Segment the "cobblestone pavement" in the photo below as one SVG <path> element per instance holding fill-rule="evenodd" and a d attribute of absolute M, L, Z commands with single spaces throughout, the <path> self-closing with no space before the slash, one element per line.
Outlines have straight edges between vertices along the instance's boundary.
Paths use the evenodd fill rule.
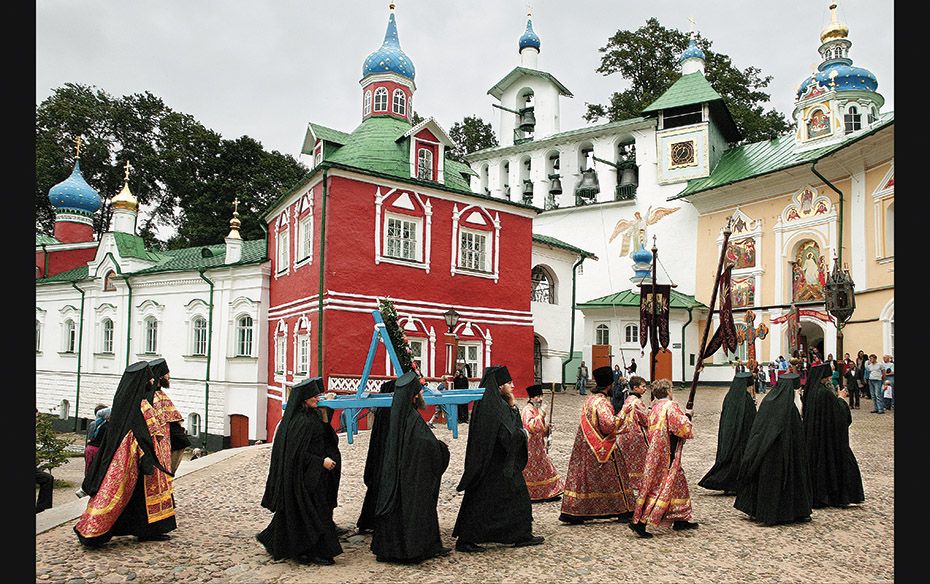
<path fill-rule="evenodd" d="M 594 522 L 580 526 L 564 526 L 558 520 L 560 502 L 534 504 L 534 532 L 547 538 L 541 547 L 492 547 L 480 554 L 453 553 L 412 567 L 378 563 L 369 550 L 370 536 L 352 536 L 343 542 L 344 552 L 331 567 L 305 566 L 289 561 L 274 562 L 253 536 L 268 524 L 272 514 L 260 506 L 271 451 L 268 445 L 245 448 L 240 454 L 180 478 L 175 482 L 178 528 L 170 541 L 138 543 L 131 537 L 117 537 L 101 550 L 83 550 L 72 530 L 74 520 L 36 536 L 36 581 L 75 584 L 86 582 L 239 582 L 246 583 L 411 581 L 591 581 L 708 582 L 890 582 L 894 580 L 893 455 L 894 414 L 869 415 L 870 401 L 854 412 L 850 438 L 862 472 L 867 502 L 850 508 L 815 510 L 811 523 L 762 528 L 733 508 L 733 498 L 704 490 L 696 484 L 713 463 L 720 409 L 726 388 L 701 387 L 695 403 L 695 439 L 686 443 L 682 461 L 692 492 L 695 519 L 701 528 L 683 533 L 658 529 L 653 540 L 640 540 L 624 525 L 614 522 Z M 354 528 L 364 494 L 362 475 L 369 435 L 363 431 L 350 446 L 342 438 L 343 475 L 335 517 L 339 526 Z M 461 499 L 454 491 L 462 469 L 467 431 L 466 425 L 456 441 L 445 427 L 436 429 L 437 436 L 450 444 L 451 462 L 443 478 L 439 504 L 440 525 L 445 545 L 454 545 L 451 533 Z M 564 477 L 583 398 L 573 393 L 555 396 L 555 427 L 551 456 Z M 674 394 L 679 403 L 686 401 L 685 391 Z"/>

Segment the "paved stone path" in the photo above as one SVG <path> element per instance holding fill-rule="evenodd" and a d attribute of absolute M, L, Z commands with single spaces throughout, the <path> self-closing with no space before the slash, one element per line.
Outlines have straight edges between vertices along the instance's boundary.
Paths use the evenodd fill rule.
<path fill-rule="evenodd" d="M 893 458 L 894 413 L 869 415 L 869 400 L 852 413 L 851 441 L 863 474 L 866 503 L 845 509 L 814 510 L 812 523 L 772 527 L 758 526 L 732 507 L 733 498 L 704 490 L 696 484 L 714 461 L 720 408 L 726 388 L 700 388 L 696 402 L 695 439 L 686 443 L 682 461 L 692 492 L 697 530 L 682 533 L 658 529 L 653 540 L 640 540 L 624 525 L 611 521 L 569 527 L 558 522 L 559 502 L 534 505 L 534 532 L 547 538 L 542 546 L 521 548 L 493 547 L 481 554 L 454 553 L 413 567 L 378 563 L 369 550 L 370 536 L 353 536 L 343 543 L 344 552 L 331 567 L 305 566 L 289 561 L 274 562 L 253 536 L 269 523 L 272 514 L 260 506 L 270 453 L 270 445 L 243 448 L 239 453 L 186 473 L 175 482 L 178 528 L 170 541 L 139 543 L 132 537 L 117 537 L 101 550 L 83 550 L 72 530 L 74 519 L 36 535 L 36 581 L 75 584 L 86 582 L 189 582 L 274 583 L 323 581 L 356 582 L 498 581 L 579 582 L 614 581 L 655 582 L 890 582 L 894 581 Z M 362 475 L 369 434 L 363 431 L 352 446 L 340 439 L 344 468 L 335 519 L 339 526 L 354 528 L 364 494 Z M 457 441 L 446 428 L 436 428 L 436 435 L 450 444 L 451 462 L 442 482 L 439 505 L 440 526 L 445 544 L 454 545 L 451 532 L 461 499 L 454 491 L 462 469 L 468 427 L 464 425 Z M 555 465 L 565 475 L 583 397 L 574 394 L 556 395 L 554 435 L 551 454 Z M 680 404 L 688 397 L 676 392 Z M 196 462 L 206 463 L 214 454 Z"/>

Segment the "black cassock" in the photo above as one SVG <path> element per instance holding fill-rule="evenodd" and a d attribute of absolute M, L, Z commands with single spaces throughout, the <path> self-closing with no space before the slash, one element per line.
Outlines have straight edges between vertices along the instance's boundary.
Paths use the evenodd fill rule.
<path fill-rule="evenodd" d="M 719 425 L 715 463 L 698 484 L 707 489 L 733 492 L 737 490 L 739 469 L 743 454 L 756 414 L 755 402 L 746 390 L 753 376 L 748 373 L 737 373 L 723 402 Z"/>
<path fill-rule="evenodd" d="M 384 449 L 390 425 L 391 408 L 376 408 L 372 425 L 369 444 L 364 471 L 363 479 L 367 489 L 358 521 L 357 526 L 360 531 L 369 531 L 374 529 L 376 521 L 375 514 L 378 498 L 381 470 L 384 454 Z M 382 383 L 380 394 L 390 393 L 394 391 L 395 380 L 390 380 Z"/>
<path fill-rule="evenodd" d="M 811 512 L 811 497 L 807 450 L 801 417 L 794 402 L 794 388 L 799 379 L 798 374 L 785 374 L 780 377 L 776 386 L 762 401 L 751 430 L 742 458 L 734 507 L 766 525 L 795 522 L 809 519 Z"/>
<path fill-rule="evenodd" d="M 275 513 L 271 522 L 257 537 L 274 559 L 308 557 L 331 558 L 342 553 L 333 518 L 333 510 L 336 506 L 341 467 L 337 436 L 331 426 L 323 421 L 318 410 L 305 406 L 304 401 L 322 391 L 321 378 L 314 378 L 293 386 L 284 416 L 274 439 L 271 461 L 265 492 L 261 504 Z M 323 462 L 327 456 L 336 462 L 336 467 L 331 471 L 324 469 Z"/>
<path fill-rule="evenodd" d="M 864 499 L 863 485 L 860 471 L 856 458 L 849 445 L 849 429 L 852 419 L 848 404 L 821 383 L 821 379 L 830 373 L 828 364 L 810 369 L 803 401 L 803 422 L 809 453 L 809 467 L 812 491 L 812 504 L 814 508 L 833 506 L 840 507 L 853 503 L 861 503 Z"/>
<path fill-rule="evenodd" d="M 376 510 L 376 524 L 370 548 L 379 561 L 417 563 L 449 550 L 443 547 L 440 536 L 437 507 L 441 477 L 449 464 L 449 451 L 447 445 L 436 438 L 412 403 L 412 399 L 421 389 L 418 376 L 412 371 L 406 373 L 397 380 L 390 415 L 390 427 L 385 441 Z"/>
<path fill-rule="evenodd" d="M 463 477 L 457 487 L 464 495 L 453 532 L 460 542 L 476 544 L 484 542 L 517 543 L 532 538 L 532 511 L 530 498 L 522 472 L 528 460 L 527 441 L 519 411 L 509 406 L 500 393 L 498 383 L 495 377 L 497 367 L 489 367 L 479 385 L 485 389 L 482 399 L 476 402 L 471 414 Z"/>

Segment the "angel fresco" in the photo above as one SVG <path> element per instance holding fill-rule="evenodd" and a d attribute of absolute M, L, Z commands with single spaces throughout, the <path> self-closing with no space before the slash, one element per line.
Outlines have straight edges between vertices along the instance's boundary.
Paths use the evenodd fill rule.
<path fill-rule="evenodd" d="M 800 246 L 794 263 L 792 267 L 792 289 L 794 301 L 824 300 L 824 287 L 826 280 L 826 271 L 825 262 L 818 246 L 814 241 L 808 240 Z"/>
<path fill-rule="evenodd" d="M 646 213 L 646 218 L 642 217 L 639 211 L 635 211 L 633 220 L 622 219 L 617 222 L 608 242 L 620 236 L 622 240 L 620 257 L 625 257 L 631 252 L 646 246 L 646 227 L 655 224 L 664 217 L 678 211 L 680 208 L 670 208 L 658 207 L 654 211 L 650 205 Z"/>

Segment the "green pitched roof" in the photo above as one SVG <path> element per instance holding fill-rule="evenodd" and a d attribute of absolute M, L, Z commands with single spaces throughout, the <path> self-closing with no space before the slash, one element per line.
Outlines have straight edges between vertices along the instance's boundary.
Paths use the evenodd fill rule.
<path fill-rule="evenodd" d="M 58 283 L 84 280 L 88 274 L 88 268 L 86 264 L 77 268 L 56 274 L 52 276 L 35 280 L 36 284 L 53 283 Z"/>
<path fill-rule="evenodd" d="M 630 289 L 624 291 L 612 294 L 591 300 L 587 302 L 577 304 L 578 308 L 634 307 L 640 307 L 640 294 Z M 707 308 L 704 304 L 696 300 L 694 296 L 683 294 L 671 289 L 670 308 L 678 308 L 682 309 L 695 308 Z"/>
<path fill-rule="evenodd" d="M 802 152 L 796 152 L 796 140 L 793 134 L 784 135 L 772 140 L 749 144 L 728 150 L 723 155 L 709 177 L 691 180 L 683 191 L 669 200 L 675 199 L 695 194 L 803 164 L 810 163 L 842 149 L 894 123 L 894 112 L 889 112 L 882 115 L 872 129 L 854 135 L 842 142 Z"/>
<path fill-rule="evenodd" d="M 715 91 L 701 72 L 696 72 L 683 75 L 667 90 L 657 99 L 643 110 L 644 113 L 707 102 L 722 100 L 721 96 Z"/>
<path fill-rule="evenodd" d="M 561 94 L 569 97 L 573 97 L 572 93 L 560 82 L 552 75 L 543 71 L 518 66 L 506 75 L 490 89 L 486 92 L 499 100 L 504 91 L 514 83 L 516 79 L 523 75 L 539 77 L 547 80 L 554 84 L 559 90 Z"/>
<path fill-rule="evenodd" d="M 146 250 L 144 240 L 139 236 L 121 232 L 113 232 L 113 234 L 120 256 L 126 258 L 135 258 L 144 260 L 157 262 L 163 259 L 159 253 Z"/>
<path fill-rule="evenodd" d="M 343 145 L 348 141 L 350 135 L 344 132 L 337 130 L 311 122 L 310 125 L 314 134 L 320 139 L 331 142 L 336 144 Z"/>
<path fill-rule="evenodd" d="M 587 258 L 597 260 L 598 258 L 592 253 L 562 241 L 553 237 L 537 234 L 533 234 L 532 237 L 533 242 L 544 244 L 569 251 Z"/>
<path fill-rule="evenodd" d="M 55 244 L 60 243 L 58 240 L 51 236 L 37 232 L 36 237 L 36 246 Z"/>

